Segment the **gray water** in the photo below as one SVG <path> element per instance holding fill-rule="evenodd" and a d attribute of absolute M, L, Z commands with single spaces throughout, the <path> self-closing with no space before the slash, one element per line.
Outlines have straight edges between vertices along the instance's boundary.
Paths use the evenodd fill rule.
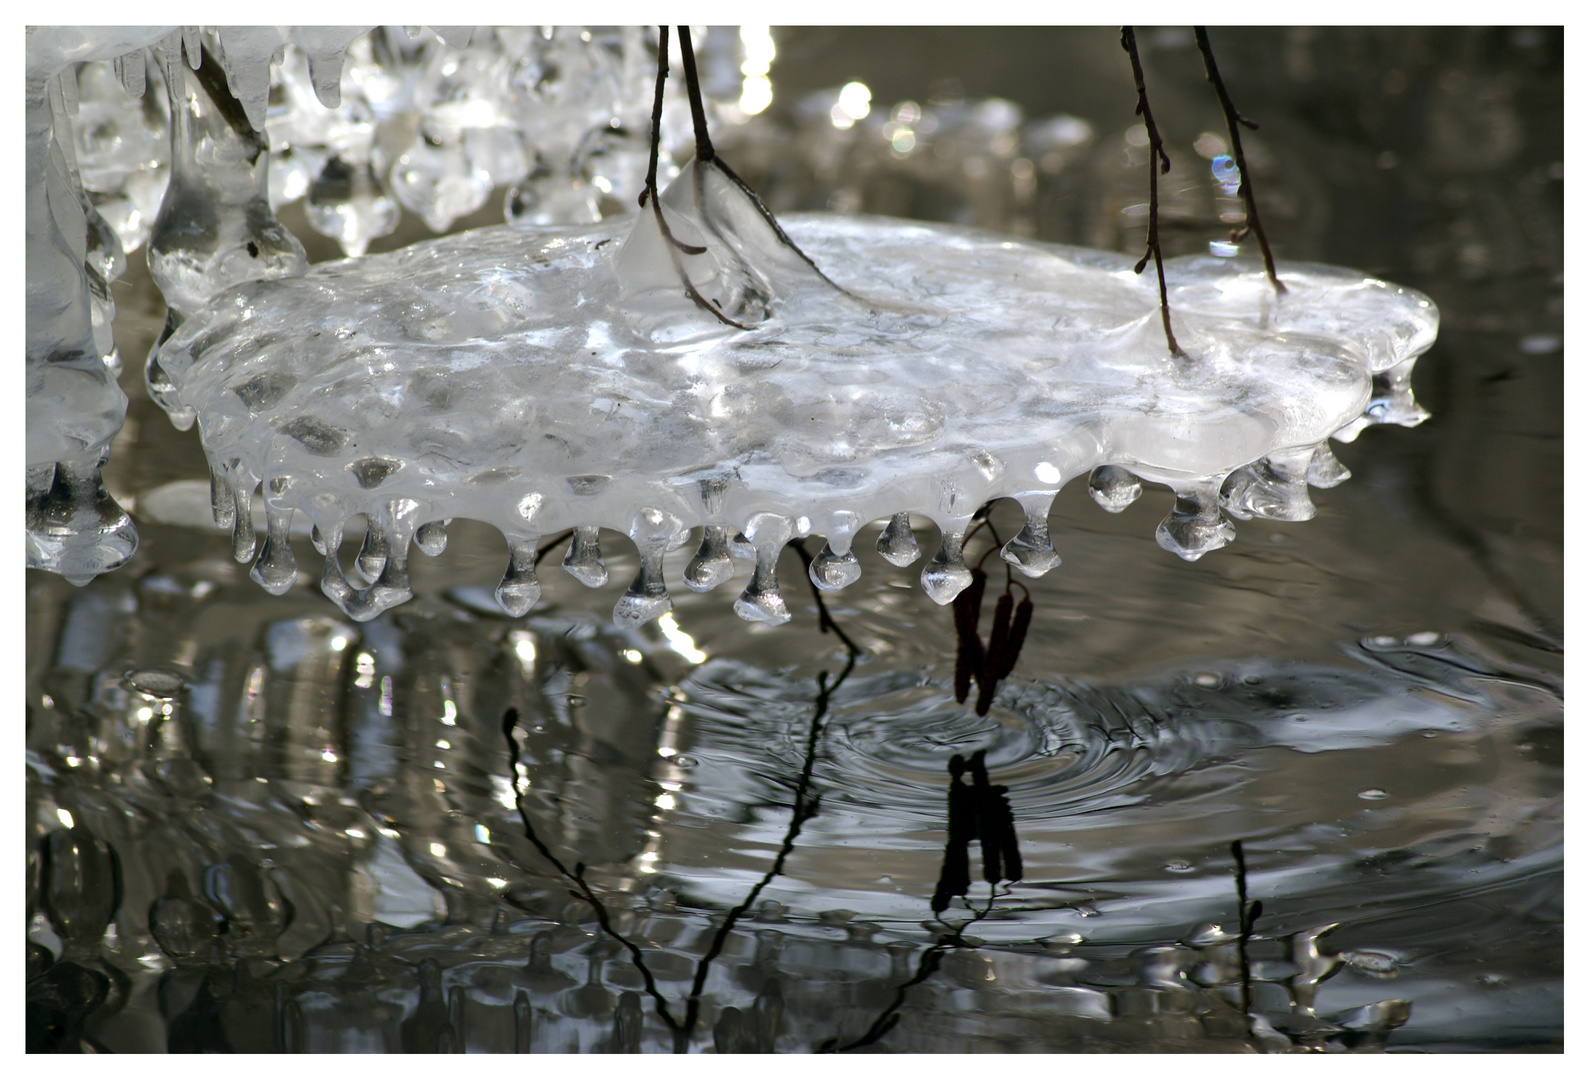
<path fill-rule="evenodd" d="M 544 565 L 545 599 L 526 619 L 506 619 L 490 599 L 504 563 L 500 536 L 458 521 L 445 554 L 413 563 L 415 602 L 364 625 L 348 621 L 307 583 L 276 599 L 249 582 L 221 532 L 154 521 L 150 494 L 208 477 L 195 434 L 174 432 L 127 363 L 128 416 L 105 481 L 140 521 L 134 562 L 82 589 L 29 571 L 27 677 L 29 940 L 105 977 L 83 1032 L 109 1050 L 807 1051 L 850 1047 L 900 1051 L 1560 1050 L 1562 1037 L 1562 37 L 1560 31 L 1214 31 L 1232 97 L 1263 126 L 1245 139 L 1277 256 L 1350 265 L 1427 292 L 1442 310 L 1441 339 L 1415 370 L 1414 390 L 1434 418 L 1415 430 L 1380 427 L 1335 450 L 1354 478 L 1317 496 L 1310 523 L 1240 522 L 1233 545 L 1187 565 L 1152 540 L 1171 493 L 1153 488 L 1121 515 L 1105 514 L 1073 483 L 1049 519 L 1063 565 L 1034 584 L 1030 637 L 985 717 L 954 701 L 954 622 L 863 538 L 863 579 L 827 603 L 860 657 L 824 632 L 795 551 L 780 562 L 792 624 L 748 627 L 719 598 L 675 593 L 677 633 L 620 631 L 603 622 L 635 558 L 611 542 L 612 586 L 597 596 Z M 768 122 L 722 141 L 723 153 L 777 210 L 840 208 L 938 218 L 1068 242 L 1138 251 L 1145 170 L 1133 158 L 1130 71 L 1111 31 L 889 30 L 781 32 Z M 928 165 L 844 146 L 793 108 L 808 94 L 854 79 L 870 84 L 875 106 L 1001 94 L 1037 120 L 1065 112 L 1092 132 L 1051 161 L 988 149 L 980 185 L 959 158 Z M 1166 254 L 1200 251 L 1223 234 L 1198 136 L 1224 130 L 1189 34 L 1142 30 L 1149 91 L 1176 168 L 1167 189 Z M 944 859 L 949 759 L 981 750 L 1012 811 L 1025 873 L 990 892 L 973 845 L 971 893 L 935 919 L 930 904 Z M 121 355 L 142 358 L 164 315 L 139 258 L 116 292 Z M 1242 888 L 1263 907 L 1243 941 L 1232 842 L 1247 861 Z M 321 259 L 333 252 L 289 207 L 282 217 Z M 992 515 L 1001 539 L 1021 524 L 1014 505 Z M 1240 1016 L 1244 948 L 1254 1021 Z M 515 806 L 511 747 L 518 747 L 523 816 Z M 425 235 L 414 221 L 382 247 Z"/>

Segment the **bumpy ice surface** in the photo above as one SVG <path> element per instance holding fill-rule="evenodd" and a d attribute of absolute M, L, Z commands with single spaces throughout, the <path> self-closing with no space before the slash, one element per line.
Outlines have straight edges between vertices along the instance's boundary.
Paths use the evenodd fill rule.
<path fill-rule="evenodd" d="M 781 242 L 750 200 L 718 170 L 691 163 L 661 199 L 670 232 L 694 254 L 664 240 L 651 207 L 634 220 L 577 228 L 479 230 L 226 291 L 186 321 L 160 352 L 177 411 L 194 410 L 215 477 L 217 521 L 237 524 L 235 555 L 254 557 L 250 494 L 263 481 L 269 531 L 254 577 L 276 592 L 294 579 L 287 534 L 293 511 L 308 515 L 327 558 L 323 589 L 357 619 L 407 599 L 406 549 L 440 550 L 445 520 L 465 516 L 497 526 L 513 552 L 499 598 L 511 613 L 527 611 L 539 593 L 531 560 L 540 536 L 577 529 L 565 566 L 588 585 L 603 583 L 597 527 L 628 533 L 641 551 L 643 570 L 614 615 L 635 623 L 667 611 L 661 556 L 705 526 L 686 583 L 708 589 L 729 577 L 731 549 L 759 564 L 737 608 L 746 618 L 784 621 L 772 563 L 791 536 L 826 536 L 812 579 L 831 589 L 856 579 L 851 538 L 865 523 L 890 518 L 879 547 L 900 566 L 918 557 L 906 513 L 931 517 L 943 538 L 922 582 L 944 604 L 968 581 L 959 543 L 974 510 L 992 498 L 1016 497 L 1028 523 L 1003 554 L 1021 570 L 1038 575 L 1058 563 L 1047 534 L 1046 510 L 1061 485 L 1086 473 L 1096 499 L 1117 511 L 1137 496 L 1139 478 L 1172 486 L 1179 500 L 1157 533 L 1163 547 L 1193 559 L 1234 535 L 1223 513 L 1297 520 L 1313 515 L 1305 485 L 1329 486 L 1346 476 L 1324 441 L 1355 436 L 1364 423 L 1423 419 L 1406 388 L 1409 367 L 1434 340 L 1438 313 L 1424 296 L 1341 269 L 1283 264 L 1279 296 L 1255 263 L 1207 257 L 1168 263 L 1172 315 L 1186 358 L 1166 351 L 1153 274 L 1134 275 L 1129 257 L 917 223 L 822 214 L 792 215 L 782 224 L 816 267 Z M 363 513 L 372 525 L 358 564 L 371 584 L 350 584 L 335 554 L 345 522 Z M 682 274 L 725 315 L 721 320 L 686 297 Z"/>

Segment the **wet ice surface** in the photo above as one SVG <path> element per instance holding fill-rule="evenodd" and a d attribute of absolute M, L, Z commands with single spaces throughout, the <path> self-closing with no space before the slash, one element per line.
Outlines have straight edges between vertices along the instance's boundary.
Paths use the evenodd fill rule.
<path fill-rule="evenodd" d="M 931 517 L 945 539 L 922 584 L 942 604 L 965 586 L 958 539 L 978 506 L 1000 496 L 1020 499 L 1035 525 L 1006 556 L 1033 576 L 1056 564 L 1041 523 L 1063 484 L 1104 465 L 1174 488 L 1180 499 L 1158 532 L 1161 545 L 1191 560 L 1231 539 L 1231 516 L 1300 520 L 1314 515 L 1306 485 L 1331 486 L 1345 475 L 1323 444 L 1335 432 L 1352 438 L 1364 422 L 1418 423 L 1406 373 L 1434 339 L 1437 313 L 1425 297 L 1344 270 L 1286 265 L 1287 292 L 1278 297 L 1254 265 L 1208 257 L 1171 261 L 1171 303 L 1188 359 L 1169 356 L 1161 336 L 1152 278 L 1133 275 L 1128 257 L 885 219 L 795 214 L 784 224 L 829 280 L 788 249 L 722 176 L 691 164 L 663 197 L 674 236 L 706 254 L 671 254 L 652 218 L 582 229 L 485 229 L 227 291 L 185 323 L 159 353 L 174 416 L 195 411 L 217 484 L 218 521 L 244 522 L 259 484 L 272 522 L 259 572 L 287 582 L 291 567 L 271 568 L 295 511 L 308 516 L 328 545 L 353 517 L 372 520 L 397 560 L 374 563 L 368 586 L 348 581 L 334 556 L 327 559 L 324 589 L 358 619 L 407 599 L 406 547 L 420 525 L 461 517 L 490 523 L 524 551 L 541 536 L 582 525 L 616 530 L 656 557 L 701 525 L 744 533 L 764 570 L 788 535 L 820 534 L 841 560 L 861 525 L 908 511 Z M 743 597 L 746 618 L 782 622 L 776 582 L 765 598 Z M 722 319 L 682 296 L 680 270 Z M 641 621 L 668 609 L 665 598 L 619 616 Z M 237 536 L 237 558 L 255 557 L 252 529 Z"/>

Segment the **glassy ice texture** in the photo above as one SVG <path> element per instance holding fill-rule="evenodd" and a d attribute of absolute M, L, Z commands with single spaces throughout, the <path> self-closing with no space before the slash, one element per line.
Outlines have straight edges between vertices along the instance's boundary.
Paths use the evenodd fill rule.
<path fill-rule="evenodd" d="M 495 525 L 516 544 L 564 529 L 602 527 L 631 535 L 642 552 L 643 571 L 619 606 L 627 622 L 655 617 L 669 606 L 659 570 L 666 532 L 709 526 L 701 556 L 715 559 L 712 526 L 745 531 L 759 568 L 737 610 L 752 619 L 786 618 L 762 536 L 824 534 L 841 554 L 858 524 L 913 513 L 933 519 L 945 538 L 923 582 L 945 604 L 965 585 L 957 538 L 979 505 L 1001 496 L 1022 500 L 1031 520 L 1005 557 L 1031 575 L 1057 563 L 1043 520 L 1051 497 L 1071 478 L 1090 475 L 1111 503 L 1130 498 L 1134 477 L 1171 486 L 1178 502 L 1158 532 L 1161 545 L 1190 560 L 1232 539 L 1225 513 L 1295 520 L 1311 515 L 1305 488 L 1320 446 L 1388 397 L 1375 391 L 1434 341 L 1437 312 L 1424 296 L 1340 269 L 1290 264 L 1279 297 L 1253 263 L 1193 257 L 1169 263 L 1170 297 L 1187 360 L 1166 353 L 1152 280 L 1132 274 L 1130 257 L 1012 240 L 960 229 L 862 217 L 792 215 L 784 224 L 808 257 L 783 242 L 755 204 L 719 170 L 691 162 L 660 199 L 671 241 L 650 209 L 621 227 L 480 230 L 227 291 L 181 326 L 162 351 L 175 410 L 197 410 L 205 450 L 234 487 L 268 480 L 267 507 L 303 512 L 327 538 L 351 517 L 411 503 L 418 522 L 465 516 Z M 816 575 L 829 588 L 850 576 L 825 557 Z M 913 553 L 896 528 L 887 543 L 900 560 Z M 689 576 L 697 589 L 714 582 L 704 563 Z"/>
<path fill-rule="evenodd" d="M 34 28 L 27 31 L 25 187 L 26 229 L 27 560 L 29 566 L 53 570 L 81 584 L 124 563 L 136 547 L 138 535 L 129 518 L 102 487 L 99 471 L 111 440 L 121 426 L 127 404 L 105 350 L 108 291 L 94 287 L 104 279 L 103 243 L 96 243 L 77 169 L 68 116 L 78 103 L 75 73 L 62 74 L 75 61 L 110 59 L 149 43 L 163 28 Z"/>

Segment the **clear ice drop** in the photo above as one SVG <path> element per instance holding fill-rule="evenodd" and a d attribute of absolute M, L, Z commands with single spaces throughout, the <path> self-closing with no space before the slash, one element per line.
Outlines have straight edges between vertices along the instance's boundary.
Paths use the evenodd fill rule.
<path fill-rule="evenodd" d="M 909 521 L 909 513 L 900 512 L 892 515 L 877 541 L 877 550 L 889 562 L 898 567 L 909 566 L 921 557 L 921 551 Z"/>
<path fill-rule="evenodd" d="M 448 542 L 446 527 L 450 522 L 449 520 L 429 521 L 420 526 L 415 535 L 415 543 L 425 555 L 433 557 L 439 556 L 445 552 Z"/>
<path fill-rule="evenodd" d="M 47 471 L 48 479 L 36 488 L 30 482 L 26 510 L 27 540 L 27 566 L 60 573 L 75 585 L 85 585 L 94 577 L 123 565 L 135 552 L 139 538 L 127 514 L 112 499 L 101 481 L 99 464 L 83 465 L 62 461 Z"/>
<path fill-rule="evenodd" d="M 964 529 L 966 524 L 962 522 L 952 529 L 941 525 L 942 538 L 940 548 L 922 572 L 921 581 L 924 590 L 933 601 L 941 606 L 951 603 L 972 581 L 972 575 L 963 558 Z"/>
<path fill-rule="evenodd" d="M 1351 472 L 1335 456 L 1327 442 L 1321 442 L 1315 447 L 1307 469 L 1306 479 L 1310 486 L 1325 489 L 1335 487 L 1351 477 Z"/>
<path fill-rule="evenodd" d="M 776 573 L 777 558 L 794 533 L 790 519 L 771 513 L 754 515 L 743 532 L 755 552 L 756 563 L 751 580 L 734 605 L 734 612 L 744 620 L 778 625 L 790 620 L 791 616 L 780 593 Z"/>
<path fill-rule="evenodd" d="M 605 585 L 609 576 L 600 551 L 599 542 L 599 528 L 595 526 L 578 526 L 574 529 L 570 544 L 562 563 L 564 569 L 577 580 L 588 587 L 595 588 Z"/>
<path fill-rule="evenodd" d="M 535 564 L 536 554 L 536 542 L 534 538 L 509 541 L 510 555 L 509 565 L 494 595 L 505 613 L 517 618 L 526 615 L 538 601 L 541 595 L 541 586 L 537 577 Z"/>
<path fill-rule="evenodd" d="M 297 577 L 296 565 L 290 544 L 289 529 L 294 510 L 280 511 L 267 507 L 267 532 L 250 572 L 250 578 L 273 595 L 282 595 L 292 587 Z"/>
<path fill-rule="evenodd" d="M 1062 560 L 1054 550 L 1047 523 L 1048 511 L 1054 496 L 1027 497 L 1022 501 L 1026 519 L 1023 528 L 1001 548 L 1001 558 L 1028 577 L 1039 577 L 1060 564 Z"/>
<path fill-rule="evenodd" d="M 634 628 L 656 619 L 672 609 L 672 602 L 667 593 L 663 578 L 663 558 L 679 530 L 679 519 L 656 508 L 645 507 L 637 514 L 629 532 L 640 555 L 641 564 L 637 576 L 614 609 L 614 623 L 620 626 Z"/>
<path fill-rule="evenodd" d="M 726 526 L 709 524 L 704 527 L 701 545 L 685 569 L 684 579 L 688 587 L 697 592 L 704 592 L 715 588 L 733 576 L 733 560 L 730 553 Z"/>
<path fill-rule="evenodd" d="M 1126 469 L 1116 465 L 1101 465 L 1091 470 L 1088 481 L 1089 493 L 1096 503 L 1110 513 L 1121 513 L 1141 496 L 1142 490 L 1140 481 Z"/>
<path fill-rule="evenodd" d="M 1314 451 L 1311 446 L 1299 450 L 1281 451 L 1234 471 L 1222 485 L 1222 499 L 1225 509 L 1238 520 L 1253 517 L 1285 521 L 1305 521 L 1315 517 L 1315 508 L 1308 494 L 1307 474 Z"/>
<path fill-rule="evenodd" d="M 823 549 L 812 561 L 809 571 L 810 578 L 817 587 L 826 591 L 839 590 L 859 579 L 861 572 L 859 563 L 854 553 L 848 549 L 842 554 L 836 554 L 826 542 Z"/>
<path fill-rule="evenodd" d="M 1176 499 L 1171 511 L 1156 529 L 1156 539 L 1161 547 L 1189 561 L 1194 561 L 1210 551 L 1223 546 L 1235 538 L 1235 530 L 1221 512 L 1219 492 L 1221 478 L 1206 478 L 1175 487 Z"/>

